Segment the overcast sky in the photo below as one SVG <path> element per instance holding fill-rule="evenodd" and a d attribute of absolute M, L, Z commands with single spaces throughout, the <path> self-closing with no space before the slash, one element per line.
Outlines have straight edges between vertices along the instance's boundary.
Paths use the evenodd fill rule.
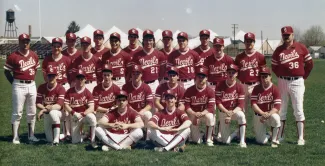
<path fill-rule="evenodd" d="M 138 27 L 144 30 L 148 28 L 154 31 L 159 28 L 163 30 L 168 29 L 174 31 L 179 30 L 187 32 L 193 36 L 197 36 L 200 30 L 205 29 L 210 29 L 222 36 L 232 36 L 232 24 L 238 24 L 240 30 L 255 33 L 257 37 L 261 37 L 261 31 L 263 31 L 263 38 L 276 39 L 280 38 L 280 27 L 287 25 L 293 25 L 299 28 L 303 31 L 307 29 L 312 25 L 320 25 L 325 31 L 325 0 L 40 0 L 41 18 L 41 30 L 42 36 L 63 36 L 70 22 L 74 19 L 82 28 L 89 24 L 96 28 L 106 31 L 114 25 L 126 33 L 129 28 Z M 6 11 L 11 8 L 16 11 L 16 24 L 18 28 L 18 33 L 28 32 L 28 25 L 32 25 L 32 35 L 35 37 L 40 35 L 39 21 L 39 0 L 0 0 L 0 36 L 3 36 L 6 22 Z"/>

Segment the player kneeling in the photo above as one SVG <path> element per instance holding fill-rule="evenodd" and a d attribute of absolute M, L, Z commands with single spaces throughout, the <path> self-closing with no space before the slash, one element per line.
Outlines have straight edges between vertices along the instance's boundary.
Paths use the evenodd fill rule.
<path fill-rule="evenodd" d="M 272 142 L 271 147 L 277 147 L 279 143 L 277 139 L 279 129 L 281 125 L 280 121 L 280 117 L 278 113 L 281 105 L 281 97 L 279 92 L 276 86 L 272 83 L 271 76 L 271 70 L 266 67 L 261 67 L 260 74 L 261 84 L 255 87 L 253 90 L 251 98 L 251 103 L 252 107 L 255 112 L 254 121 L 254 128 L 256 136 L 256 140 L 258 143 L 265 144 L 268 142 L 268 138 L 266 134 L 266 127 L 271 125 L 272 135 Z"/>
<path fill-rule="evenodd" d="M 139 141 L 143 136 L 143 132 L 141 128 L 145 127 L 140 115 L 133 109 L 128 104 L 128 98 L 127 100 L 128 94 L 124 91 L 120 91 L 116 98 L 116 103 L 118 108 L 114 109 L 101 118 L 98 123 L 100 125 L 96 129 L 96 135 L 99 139 L 103 141 L 105 145 L 102 148 L 103 151 L 107 151 L 112 148 L 116 150 L 127 149 L 131 149 L 131 145 Z"/>
<path fill-rule="evenodd" d="M 62 108 L 63 108 L 65 90 L 63 86 L 57 83 L 57 73 L 58 75 L 56 68 L 47 68 L 46 73 L 48 78 L 48 82 L 43 84 L 38 87 L 36 104 L 37 108 L 41 110 L 38 114 L 38 119 L 39 121 L 42 116 L 44 116 L 44 127 L 46 139 L 47 141 L 53 143 L 51 144 L 57 146 L 59 142 L 60 130 L 60 121 L 64 112 Z"/>
<path fill-rule="evenodd" d="M 171 91 L 172 90 L 167 90 L 165 94 L 166 105 L 165 109 L 155 113 L 148 123 L 149 128 L 150 126 L 149 137 L 150 139 L 160 146 L 155 148 L 155 150 L 160 152 L 164 151 L 168 151 L 172 149 L 175 151 L 183 152 L 185 147 L 185 142 L 188 137 L 190 133 L 190 128 L 191 122 L 185 112 L 180 110 L 176 108 L 176 101 L 177 101 L 175 92 Z"/>
<path fill-rule="evenodd" d="M 245 142 L 246 122 L 245 115 L 243 111 L 244 101 L 244 92 L 242 84 L 236 82 L 236 78 L 238 74 L 238 67 L 232 64 L 227 67 L 227 80 L 219 84 L 216 88 L 216 103 L 217 107 L 220 111 L 219 118 L 220 124 L 221 140 L 223 143 L 230 144 L 231 140 L 230 129 L 230 124 L 231 120 L 235 120 L 238 122 L 239 128 L 240 142 L 239 147 L 246 148 L 247 146 Z"/>
<path fill-rule="evenodd" d="M 80 68 L 77 72 L 76 77 L 76 82 L 75 86 L 71 88 L 66 92 L 65 97 L 65 110 L 69 112 L 71 115 L 73 120 L 71 122 L 72 130 L 72 143 L 78 143 L 83 142 L 82 133 L 82 126 L 87 123 L 90 127 L 90 138 L 91 144 L 94 149 L 98 146 L 95 143 L 95 127 L 97 123 L 96 118 L 94 114 L 94 102 L 93 97 L 91 93 L 85 86 L 86 79 L 85 76 L 85 72 L 81 69 Z"/>

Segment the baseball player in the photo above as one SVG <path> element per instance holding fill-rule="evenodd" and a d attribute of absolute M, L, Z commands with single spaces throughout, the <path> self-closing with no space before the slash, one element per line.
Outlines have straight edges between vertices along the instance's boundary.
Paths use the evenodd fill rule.
<path fill-rule="evenodd" d="M 265 144 L 268 142 L 268 138 L 266 134 L 266 127 L 271 125 L 272 137 L 272 142 L 271 147 L 277 147 L 279 143 L 278 138 L 278 132 L 281 125 L 280 118 L 278 113 L 281 106 L 281 97 L 277 87 L 272 83 L 271 73 L 270 69 L 266 67 L 262 67 L 260 70 L 260 74 L 261 84 L 254 88 L 251 97 L 251 104 L 253 109 L 255 113 L 254 120 L 254 131 L 256 135 L 256 140 L 258 143 Z"/>
<path fill-rule="evenodd" d="M 112 67 L 108 64 L 104 64 L 102 68 L 102 72 L 103 82 L 98 84 L 94 89 L 92 94 L 94 99 L 96 116 L 97 120 L 100 120 L 104 114 L 115 108 L 115 96 L 120 92 L 120 88 L 116 85 L 114 84 L 112 80 L 113 76 L 113 71 Z"/>
<path fill-rule="evenodd" d="M 188 48 L 188 37 L 187 33 L 184 32 L 180 32 L 177 37 L 179 48 L 179 50 L 172 52 L 168 57 L 167 62 L 167 66 L 174 66 L 178 68 L 179 70 L 179 76 L 180 82 L 184 84 L 184 88 L 186 89 L 194 85 L 195 69 L 195 67 L 199 65 L 199 61 L 200 59 L 198 54 L 194 51 Z"/>
<path fill-rule="evenodd" d="M 96 128 L 96 135 L 99 139 L 103 141 L 105 145 L 101 147 L 103 151 L 107 151 L 110 149 L 118 150 L 125 149 L 131 149 L 131 145 L 139 141 L 143 136 L 143 132 L 141 129 L 144 125 L 140 115 L 129 106 L 128 105 L 128 94 L 124 91 L 120 91 L 116 97 L 116 103 L 118 107 L 108 112 L 104 117 L 100 119 L 99 123 L 99 127 Z"/>
<path fill-rule="evenodd" d="M 199 126 L 201 120 L 205 121 L 206 125 L 205 141 L 208 146 L 213 146 L 212 135 L 213 130 L 215 123 L 215 96 L 214 92 L 211 88 L 206 85 L 208 73 L 208 69 L 203 66 L 197 68 L 196 73 L 195 84 L 186 90 L 184 96 L 185 105 L 185 109 L 188 115 L 192 122 L 191 129 L 191 139 L 196 143 L 201 143 L 202 141 Z"/>
<path fill-rule="evenodd" d="M 164 30 L 162 33 L 162 35 L 163 39 L 162 39 L 164 46 L 165 47 L 160 50 L 164 56 L 165 54 L 164 59 L 167 61 L 169 55 L 175 50 L 172 45 L 173 39 L 173 35 L 172 31 L 168 30 Z M 159 74 L 161 77 L 160 84 L 162 84 L 168 81 L 169 79 L 167 73 L 167 62 L 161 69 Z"/>
<path fill-rule="evenodd" d="M 66 48 L 63 52 L 62 50 L 62 55 L 66 56 L 70 58 L 72 62 L 78 57 L 82 54 L 82 52 L 76 49 L 75 46 L 77 37 L 76 36 L 74 33 L 69 33 L 67 34 L 66 35 L 66 40 L 67 50 Z"/>
<path fill-rule="evenodd" d="M 160 51 L 156 50 L 155 49 L 155 40 L 153 31 L 149 30 L 145 30 L 143 33 L 143 50 L 133 55 L 133 57 L 130 63 L 129 62 L 129 66 L 135 65 L 136 64 L 142 66 L 143 70 L 143 75 L 142 79 L 144 83 L 148 84 L 154 94 L 159 84 L 159 72 L 161 69 L 166 63 L 164 56 Z"/>
<path fill-rule="evenodd" d="M 120 34 L 119 34 L 115 32 L 110 35 L 110 41 L 111 47 L 110 51 L 106 52 L 103 56 L 102 60 L 102 64 L 109 64 L 112 68 L 114 77 L 112 79 L 114 83 L 115 84 L 119 87 L 122 88 L 126 81 L 127 69 L 127 65 L 130 61 L 131 60 L 131 56 L 120 48 L 121 39 L 120 38 Z"/>
<path fill-rule="evenodd" d="M 133 28 L 128 31 L 128 35 L 129 45 L 122 50 L 124 51 L 131 55 L 132 58 L 134 54 L 140 51 L 142 51 L 143 48 L 138 44 L 139 40 L 139 37 L 138 30 L 134 28 Z"/>
<path fill-rule="evenodd" d="M 128 102 L 130 106 L 134 109 L 140 114 L 142 119 L 144 122 L 145 127 L 147 127 L 147 123 L 152 116 L 152 113 L 149 111 L 152 109 L 153 103 L 153 95 L 150 87 L 142 81 L 143 71 L 143 69 L 138 65 L 133 65 L 132 68 L 132 77 L 131 82 L 126 83 L 122 88 L 122 90 L 126 92 L 128 95 Z M 146 140 L 148 140 L 148 136 L 146 136 Z"/>
<path fill-rule="evenodd" d="M 216 104 L 219 111 L 220 130 L 221 136 L 221 140 L 223 143 L 230 144 L 231 140 L 230 130 L 230 126 L 231 120 L 236 120 L 238 123 L 239 132 L 240 137 L 240 141 L 239 146 L 242 148 L 246 148 L 247 146 L 245 142 L 246 122 L 245 115 L 243 111 L 244 101 L 245 96 L 244 95 L 244 90 L 242 84 L 236 82 L 236 78 L 238 74 L 238 68 L 235 64 L 230 64 L 227 68 L 227 79 L 219 84 L 216 88 Z"/>
<path fill-rule="evenodd" d="M 12 85 L 12 106 L 13 108 L 11 122 L 12 124 L 13 144 L 20 144 L 18 132 L 21 118 L 23 113 L 23 107 L 26 103 L 26 108 L 28 128 L 28 140 L 33 142 L 37 142 L 38 140 L 34 135 L 35 122 L 36 106 L 36 93 L 35 76 L 37 68 L 39 68 L 39 61 L 38 56 L 34 52 L 30 50 L 30 36 L 24 33 L 18 36 L 19 42 L 19 49 L 8 56 L 6 62 L 4 66 L 4 73 L 7 79 Z M 13 74 L 12 76 L 11 71 Z"/>
<path fill-rule="evenodd" d="M 61 55 L 63 41 L 59 38 L 55 38 L 53 39 L 52 40 L 52 55 L 50 56 L 45 57 L 45 58 L 42 64 L 42 68 L 44 79 L 47 83 L 47 79 L 48 77 L 46 72 L 47 68 L 56 68 L 56 69 L 58 73 L 57 78 L 57 82 L 60 84 L 67 90 L 71 87 L 70 86 L 68 83 L 68 70 L 70 67 L 71 63 L 71 59 L 66 56 Z"/>
<path fill-rule="evenodd" d="M 155 148 L 155 151 L 163 152 L 164 151 L 168 151 L 172 149 L 177 152 L 183 152 L 185 147 L 185 142 L 190 134 L 190 128 L 191 122 L 185 112 L 180 110 L 176 108 L 176 104 L 177 100 L 176 93 L 173 91 L 169 90 L 163 95 L 166 100 L 166 108 L 158 112 L 152 117 L 148 123 L 148 125 L 150 128 L 150 133 L 149 138 L 159 146 Z"/>
<path fill-rule="evenodd" d="M 175 67 L 168 67 L 167 72 L 167 73 L 169 81 L 162 84 L 161 83 L 158 87 L 155 94 L 155 108 L 157 108 L 157 110 L 164 110 L 166 107 L 166 100 L 164 94 L 169 90 L 174 92 L 175 93 L 176 101 L 177 99 L 176 105 L 179 110 L 185 111 L 184 103 L 179 101 L 183 98 L 185 91 L 184 87 L 178 83 L 178 78 L 179 80 L 178 73 L 178 69 Z"/>
<path fill-rule="evenodd" d="M 245 96 L 245 104 L 244 111 L 248 111 L 251 93 L 254 87 L 260 83 L 259 80 L 259 68 L 266 65 L 265 57 L 254 49 L 255 40 L 255 36 L 253 33 L 249 32 L 244 35 L 244 37 L 245 51 L 235 57 L 235 64 L 239 67 L 238 78 L 244 86 Z"/>
<path fill-rule="evenodd" d="M 38 113 L 38 117 L 39 121 L 42 116 L 44 117 L 44 127 L 46 139 L 47 141 L 52 143 L 52 145 L 57 146 L 59 142 L 60 132 L 60 123 L 61 119 L 65 118 L 62 116 L 66 113 L 63 110 L 64 99 L 65 93 L 65 89 L 62 85 L 57 82 L 58 74 L 59 73 L 55 67 L 48 67 L 46 71 L 47 75 L 47 82 L 39 86 L 37 92 L 37 97 L 36 104 L 37 108 L 41 111 Z"/>
<path fill-rule="evenodd" d="M 100 74 L 100 72 L 99 68 L 100 68 L 101 63 L 99 59 L 90 52 L 91 46 L 91 39 L 88 37 L 82 37 L 81 40 L 82 51 L 83 51 L 82 55 L 76 58 L 73 63 L 71 69 L 72 67 L 71 72 L 72 76 L 70 77 L 75 77 L 75 76 L 80 68 L 81 69 L 86 72 L 86 80 L 85 85 L 86 83 L 86 87 L 91 93 L 93 90 L 93 89 L 97 84 L 97 78 L 102 77 L 98 75 Z"/>
<path fill-rule="evenodd" d="M 210 31 L 208 30 L 201 30 L 199 34 L 201 43 L 202 44 L 194 49 L 193 50 L 198 53 L 200 58 L 199 63 L 200 65 L 204 65 L 203 64 L 206 58 L 214 54 L 214 50 L 212 48 L 211 49 L 209 45 L 210 39 Z"/>
<path fill-rule="evenodd" d="M 279 90 L 281 94 L 282 105 L 280 109 L 281 124 L 280 133 L 280 141 L 284 140 L 284 130 L 286 118 L 288 103 L 288 94 L 290 95 L 294 112 L 294 114 L 297 126 L 298 138 L 298 145 L 305 145 L 304 136 L 304 132 L 305 118 L 303 110 L 303 98 L 305 90 L 304 80 L 307 79 L 313 67 L 313 63 L 312 58 L 306 48 L 306 46 L 298 42 L 294 41 L 294 37 L 293 28 L 290 26 L 286 26 L 281 29 L 282 37 L 284 43 L 275 50 L 272 56 L 272 69 L 278 78 L 278 82 Z"/>
<path fill-rule="evenodd" d="M 104 46 L 104 32 L 101 30 L 98 29 L 93 32 L 93 38 L 95 45 L 95 47 L 91 48 L 91 53 L 95 56 L 99 58 L 100 60 L 102 59 L 102 55 L 110 50 L 108 48 Z"/>
<path fill-rule="evenodd" d="M 93 148 L 96 148 L 97 146 L 95 142 L 95 129 L 97 122 L 96 123 L 96 118 L 93 112 L 94 112 L 94 102 L 93 97 L 90 91 L 85 87 L 86 79 L 87 75 L 84 70 L 80 69 L 79 69 L 76 74 L 76 82 L 75 87 L 70 88 L 66 93 L 65 96 L 65 100 L 64 102 L 65 106 L 65 110 L 69 112 L 73 118 L 71 122 L 72 143 L 78 143 L 83 142 L 83 139 L 81 135 L 82 131 L 82 126 L 87 123 L 90 127 L 90 138 L 91 144 Z"/>

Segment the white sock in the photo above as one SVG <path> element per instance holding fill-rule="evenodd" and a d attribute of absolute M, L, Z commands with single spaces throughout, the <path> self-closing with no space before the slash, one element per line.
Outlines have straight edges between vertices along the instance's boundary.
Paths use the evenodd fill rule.
<path fill-rule="evenodd" d="M 240 142 L 243 143 L 245 142 L 245 136 L 246 128 L 246 124 L 241 124 L 239 128 L 240 138 Z"/>
<path fill-rule="evenodd" d="M 34 136 L 34 134 L 35 122 L 30 122 L 32 123 L 28 123 L 28 138 Z"/>
<path fill-rule="evenodd" d="M 19 123 L 15 122 L 12 124 L 12 131 L 13 139 L 19 139 L 19 137 L 18 132 L 20 123 L 18 122 Z"/>
<path fill-rule="evenodd" d="M 207 129 L 206 138 L 207 141 L 212 141 L 212 134 L 214 126 L 206 126 Z"/>
<path fill-rule="evenodd" d="M 277 140 L 279 129 L 279 127 L 272 127 L 272 142 L 276 142 Z"/>
<path fill-rule="evenodd" d="M 90 132 L 91 142 L 95 142 L 95 127 L 94 126 L 90 126 Z"/>
<path fill-rule="evenodd" d="M 53 142 L 58 143 L 59 143 L 60 129 L 60 124 L 55 124 L 53 125 L 57 125 L 53 127 Z"/>
<path fill-rule="evenodd" d="M 297 121 L 298 136 L 298 139 L 303 140 L 304 138 L 304 121 Z"/>

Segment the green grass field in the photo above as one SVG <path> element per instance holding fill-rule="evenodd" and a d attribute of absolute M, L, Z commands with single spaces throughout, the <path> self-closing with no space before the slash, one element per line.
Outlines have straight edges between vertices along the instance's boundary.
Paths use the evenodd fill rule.
<path fill-rule="evenodd" d="M 27 129 L 25 111 L 21 123 L 20 131 L 21 145 L 13 145 L 11 142 L 11 125 L 10 121 L 11 117 L 11 86 L 3 74 L 3 68 L 4 60 L 0 60 L 1 71 L 0 78 L 0 109 L 1 113 L 0 120 L 0 124 L 1 128 L 0 133 L 0 165 L 325 165 L 325 123 L 320 122 L 325 119 L 325 73 L 325 60 L 315 60 L 315 66 L 309 78 L 305 83 L 306 87 L 304 106 L 306 121 L 306 131 L 305 136 L 306 142 L 306 146 L 297 146 L 296 128 L 291 106 L 288 110 L 289 111 L 286 129 L 286 140 L 276 149 L 272 149 L 269 145 L 263 146 L 255 144 L 252 125 L 252 112 L 250 111 L 247 118 L 248 124 L 246 137 L 248 149 L 241 149 L 237 146 L 237 142 L 234 142 L 229 146 L 218 144 L 213 147 L 207 147 L 204 145 L 188 145 L 185 153 L 175 153 L 173 152 L 161 153 L 150 150 L 137 149 L 130 151 L 114 151 L 104 152 L 97 150 L 90 150 L 87 143 L 74 145 L 67 143 L 62 143 L 57 147 L 53 147 L 43 143 L 33 145 L 27 143 Z M 44 138 L 43 131 L 43 120 L 36 123 L 36 136 L 39 138 Z M 38 72 L 37 79 L 37 85 L 43 82 L 40 71 Z M 276 78 L 272 79 L 276 82 Z"/>

